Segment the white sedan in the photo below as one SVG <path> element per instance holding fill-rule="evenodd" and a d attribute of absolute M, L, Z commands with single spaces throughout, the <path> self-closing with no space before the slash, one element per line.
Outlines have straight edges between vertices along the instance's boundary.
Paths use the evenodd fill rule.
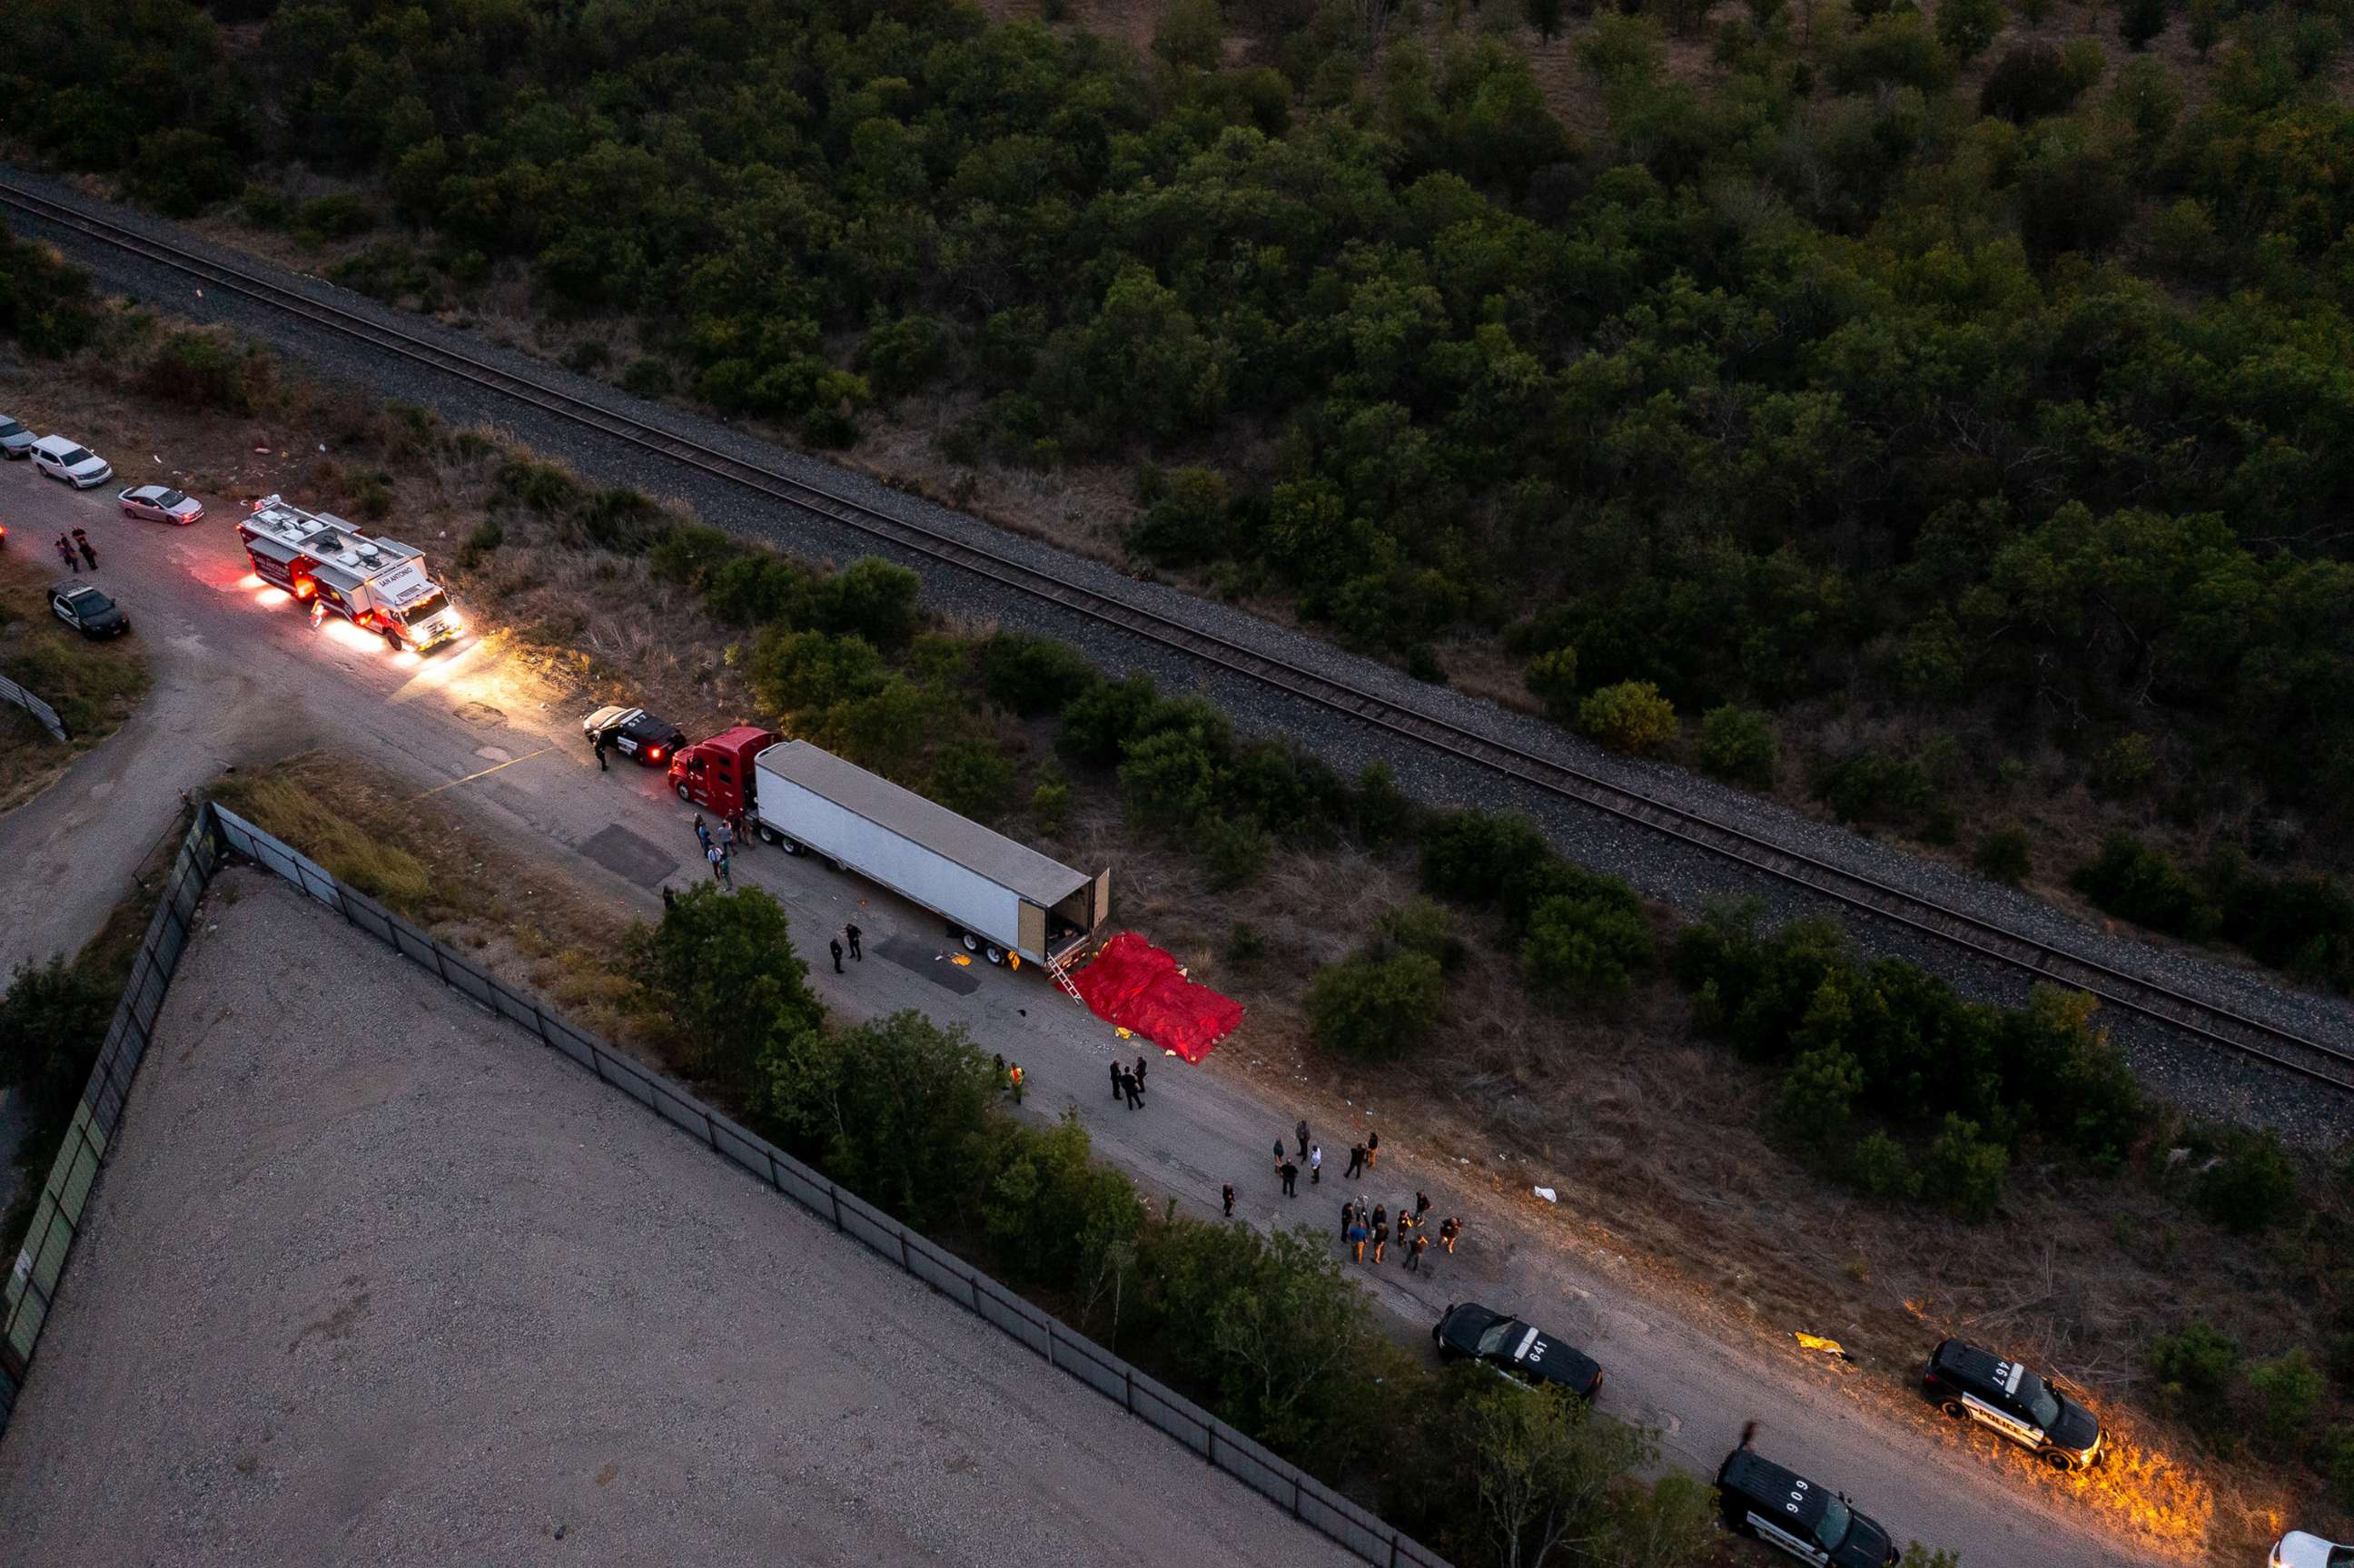
<path fill-rule="evenodd" d="M 2354 1568 L 2354 1546 L 2335 1544 L 2319 1537 L 2302 1531 L 2290 1531 L 2275 1543 L 2269 1557 L 2270 1568 Z"/>
<path fill-rule="evenodd" d="M 123 490 L 117 496 L 122 512 L 128 515 L 147 520 L 185 525 L 197 523 L 204 515 L 204 509 L 198 502 L 180 491 L 158 484 L 148 484 Z"/>

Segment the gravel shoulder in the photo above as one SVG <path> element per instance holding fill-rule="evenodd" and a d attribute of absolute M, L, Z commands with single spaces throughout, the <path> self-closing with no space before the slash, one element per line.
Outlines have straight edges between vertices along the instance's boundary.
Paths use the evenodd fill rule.
<path fill-rule="evenodd" d="M 232 872 L 216 885 L 133 1095 L 127 1122 L 0 1460 L 0 1563 L 554 1563 L 1102 1564 L 1339 1563 L 1338 1549 L 545 1051 L 259 873 Z"/>
<path fill-rule="evenodd" d="M 196 239 L 170 224 L 93 200 L 55 182 L 11 167 L 5 181 L 564 389 L 591 403 L 645 417 L 725 450 L 1301 665 L 1854 871 L 2327 1043 L 2354 1049 L 2354 1007 L 2266 974 L 2100 929 L 2042 902 L 1664 765 L 1617 758 L 1547 723 L 1420 682 L 1317 639 L 1162 585 L 1148 584 L 696 415 L 641 403 L 614 388 L 330 285 Z M 1003 595 L 954 569 L 911 557 L 935 599 L 966 615 L 1066 639 L 1110 669 L 1146 669 L 1169 687 L 1208 691 L 1247 733 L 1288 735 L 1345 773 L 1388 760 L 1409 792 L 1428 803 L 1517 809 L 1541 822 L 1565 853 L 1687 912 L 1720 896 L 1758 896 L 1776 914 L 1819 913 L 1828 906 L 1791 888 L 1760 885 L 1731 865 L 1619 821 L 1234 677 L 1208 673 L 1187 659 L 1039 601 Z M 284 315 L 37 220 L 21 219 L 21 232 L 54 241 L 103 285 L 190 318 L 232 325 L 313 368 L 435 409 L 458 423 L 489 422 L 596 479 L 682 498 L 714 524 L 803 555 L 832 559 L 893 551 L 833 521 L 778 503 Z M 2317 1097 L 2310 1085 L 2202 1047 L 2161 1026 L 2114 1016 L 2110 1024 L 2143 1077 L 2160 1095 L 2319 1146 L 2354 1136 L 2354 1103 Z M 1974 997 L 2016 1002 L 2026 987 L 2017 970 L 1967 961 L 1946 946 L 1866 922 L 1855 929 L 1865 947 L 1928 964 Z"/>

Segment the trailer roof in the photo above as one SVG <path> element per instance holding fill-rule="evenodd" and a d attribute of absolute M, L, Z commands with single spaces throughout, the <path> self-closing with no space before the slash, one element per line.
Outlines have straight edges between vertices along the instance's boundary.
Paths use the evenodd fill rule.
<path fill-rule="evenodd" d="M 1049 908 L 1094 880 L 1020 843 L 804 741 L 793 740 L 769 747 L 758 754 L 757 768 L 781 777 L 884 828 L 925 847 L 1037 905 Z"/>

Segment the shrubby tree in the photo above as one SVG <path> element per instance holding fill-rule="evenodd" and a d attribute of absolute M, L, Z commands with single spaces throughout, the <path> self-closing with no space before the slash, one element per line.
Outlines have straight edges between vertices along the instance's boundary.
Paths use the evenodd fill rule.
<path fill-rule="evenodd" d="M 1580 724 L 1601 743 L 1614 750 L 1639 756 L 1656 752 L 1672 740 L 1678 731 L 1672 705 L 1649 682 L 1623 682 L 1594 691 L 1578 705 Z"/>
<path fill-rule="evenodd" d="M 699 883 L 666 908 L 659 923 L 633 927 L 623 944 L 627 969 L 632 978 L 631 1002 L 656 1033 L 666 1036 L 693 1071 L 735 1087 L 749 1086 L 761 1069 L 763 1050 L 777 1036 L 818 1032 L 823 1014 L 806 981 L 806 967 L 794 951 L 785 909 L 769 894 L 750 886 L 729 894 L 708 883 Z"/>
<path fill-rule="evenodd" d="M 1305 1003 L 1312 1038 L 1320 1049 L 1355 1059 L 1378 1062 L 1402 1059 L 1421 1044 L 1438 1020 L 1445 992 L 1439 960 L 1426 953 L 1407 950 L 1383 957 L 1361 956 L 1320 970 L 1310 983 Z"/>

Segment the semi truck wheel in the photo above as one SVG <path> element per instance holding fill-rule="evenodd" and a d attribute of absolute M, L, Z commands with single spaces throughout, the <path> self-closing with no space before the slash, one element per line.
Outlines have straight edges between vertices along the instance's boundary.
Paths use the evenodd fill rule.
<path fill-rule="evenodd" d="M 692 798 L 689 787 L 686 782 L 683 781 L 675 785 L 675 793 L 682 801 L 691 801 Z"/>
<path fill-rule="evenodd" d="M 756 825 L 755 832 L 758 837 L 764 842 L 773 847 L 779 843 L 780 836 L 771 828 L 764 823 Z"/>
<path fill-rule="evenodd" d="M 970 953 L 981 952 L 982 945 L 978 938 L 970 932 L 960 932 L 963 948 Z"/>
<path fill-rule="evenodd" d="M 985 959 L 991 965 L 1001 967 L 1004 964 L 1006 957 L 1004 950 L 993 945 L 988 945 L 985 949 Z"/>

